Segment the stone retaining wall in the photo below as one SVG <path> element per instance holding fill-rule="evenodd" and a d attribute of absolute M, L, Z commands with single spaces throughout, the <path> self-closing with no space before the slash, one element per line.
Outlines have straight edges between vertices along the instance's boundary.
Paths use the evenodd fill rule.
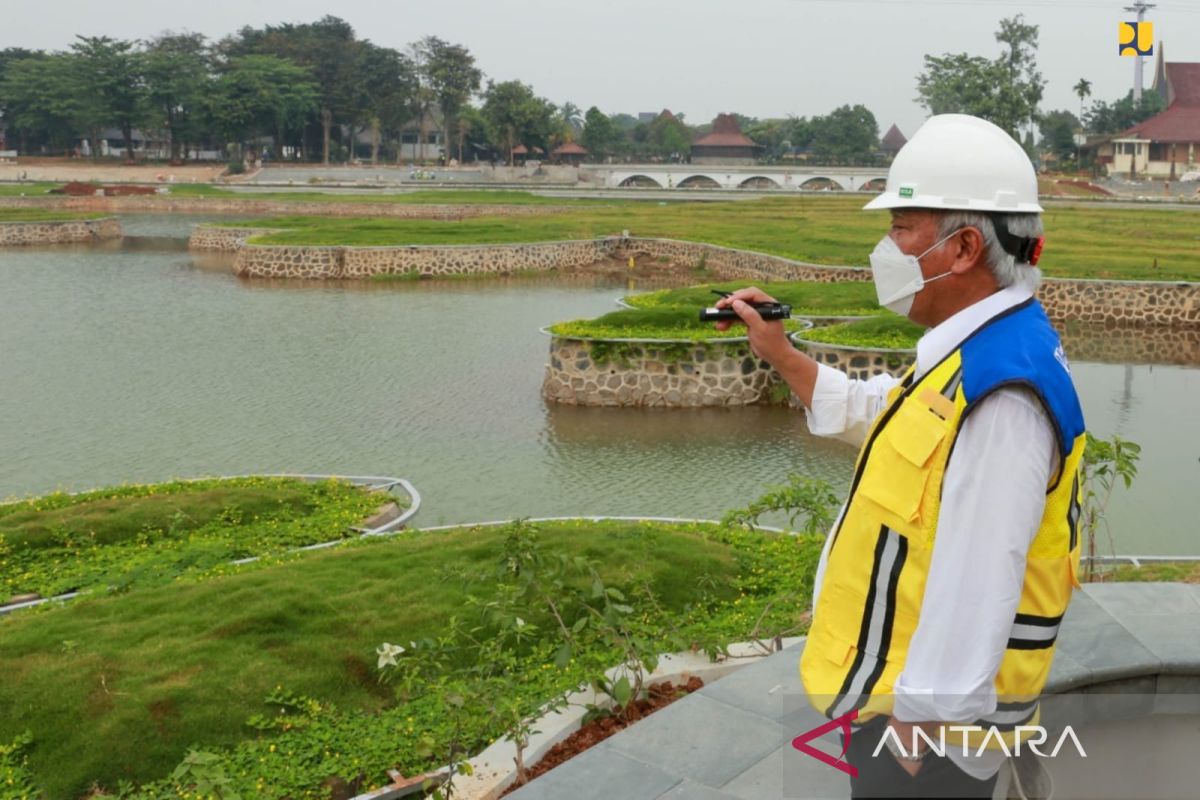
<path fill-rule="evenodd" d="M 1168 282 L 1109 281 L 1077 279 L 1046 279 L 1039 288 L 1038 297 L 1052 320 L 1182 327 L 1200 327 L 1200 283 Z"/>
<path fill-rule="evenodd" d="M 784 400 L 787 390 L 778 374 L 765 363 L 753 357 L 745 341 L 704 344 L 680 343 L 613 343 L 553 337 L 542 392 L 545 400 L 572 405 L 644 407 L 702 407 L 748 405 Z"/>
<path fill-rule="evenodd" d="M 96 219 L 78 220 L 15 222 L 0 222 L 0 246 L 12 246 L 93 242 L 108 239 L 121 238 L 123 234 L 119 220 L 114 217 Z"/>
<path fill-rule="evenodd" d="M 796 280 L 823 282 L 871 280 L 869 268 L 821 266 L 775 256 L 705 244 L 653 238 L 615 237 L 587 241 L 534 243 L 511 245 L 356 247 L 334 248 L 345 252 L 339 257 L 325 255 L 312 259 L 298 258 L 298 246 L 273 254 L 271 246 L 248 246 L 239 251 L 236 269 L 242 275 L 298 278 L 367 277 L 377 274 L 415 272 L 423 276 L 494 272 L 502 275 L 520 271 L 576 267 L 610 257 L 625 259 L 632 256 L 708 268 L 713 279 Z M 1200 327 L 1200 283 L 1046 279 L 1037 294 L 1052 320 Z M 233 250 L 251 233 L 230 233 L 224 243 L 241 241 L 214 249 Z M 313 272 L 307 269 L 316 263 L 326 263 L 340 257 L 343 267 Z M 221 234 L 199 233 L 210 229 L 199 227 L 188 246 L 201 250 L 201 236 L 220 238 Z"/>
<path fill-rule="evenodd" d="M 188 240 L 188 247 L 189 251 L 206 252 L 237 252 L 246 244 L 246 240 L 254 236 L 278 232 L 278 229 L 245 227 L 247 228 L 221 227 L 206 225 L 194 225 Z"/>
<path fill-rule="evenodd" d="M 816 361 L 841 370 L 853 379 L 866 380 L 874 376 L 886 373 L 898 377 L 915 362 L 916 355 L 915 351 L 895 350 L 876 350 L 855 348 L 802 340 L 794 340 L 797 347 L 808 354 Z"/>

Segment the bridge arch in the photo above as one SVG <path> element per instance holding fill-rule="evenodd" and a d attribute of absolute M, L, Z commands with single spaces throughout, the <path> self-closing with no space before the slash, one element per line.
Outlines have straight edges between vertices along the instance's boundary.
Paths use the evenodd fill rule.
<path fill-rule="evenodd" d="M 761 175 L 755 175 L 747 178 L 737 185 L 739 189 L 754 189 L 758 190 L 767 189 L 777 189 L 781 188 L 780 184 L 775 180 L 767 176 Z"/>
<path fill-rule="evenodd" d="M 846 187 L 841 184 L 837 179 L 820 175 L 816 175 L 808 178 L 800 184 L 799 189 L 805 191 L 843 191 Z"/>
<path fill-rule="evenodd" d="M 678 182 L 677 186 L 680 188 L 691 188 L 718 189 L 722 187 L 718 181 L 707 175 L 700 174 L 696 175 L 692 175 Z"/>
<path fill-rule="evenodd" d="M 632 187 L 641 188 L 663 188 L 662 184 L 657 181 L 653 178 L 644 174 L 635 174 L 627 177 L 619 183 L 619 188 L 628 188 Z"/>

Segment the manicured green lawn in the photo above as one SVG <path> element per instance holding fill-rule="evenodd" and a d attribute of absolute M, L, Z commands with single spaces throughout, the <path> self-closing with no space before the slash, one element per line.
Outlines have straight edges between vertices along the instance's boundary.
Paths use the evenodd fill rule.
<path fill-rule="evenodd" d="M 0 602 L 12 596 L 34 592 L 46 597 L 76 590 L 126 590 L 223 572 L 233 559 L 280 554 L 292 548 L 356 535 L 351 531 L 389 498 L 338 481 L 305 483 L 298 480 L 254 477 L 118 487 L 75 495 L 55 494 L 0 506 Z"/>
<path fill-rule="evenodd" d="M 13 222 L 43 222 L 94 219 L 113 215 L 96 212 L 88 212 L 34 208 L 0 208 L 0 223 Z"/>
<path fill-rule="evenodd" d="M 627 229 L 633 236 L 670 238 L 697 241 L 779 255 L 818 264 L 861 266 L 888 226 L 887 212 L 862 212 L 863 197 L 780 197 L 716 203 L 613 201 L 555 201 L 555 205 L 574 205 L 577 211 L 524 217 L 472 218 L 459 221 L 401 220 L 352 218 L 286 217 L 255 221 L 259 224 L 293 229 L 256 240 L 265 243 L 362 246 L 375 245 L 502 243 L 590 238 L 617 235 Z M 1092 204 L 1075 207 L 1052 206 L 1046 213 L 1047 242 L 1041 265 L 1048 275 L 1130 279 L 1194 280 L 1200 277 L 1200 216 L 1193 210 L 1116 208 Z"/>
<path fill-rule="evenodd" d="M 557 323 L 549 327 L 550 332 L 558 336 L 594 339 L 674 339 L 694 341 L 701 341 L 745 336 L 745 327 L 736 326 L 727 331 L 717 331 L 711 322 L 700 322 L 699 317 L 699 307 L 669 306 L 644 309 L 621 309 L 590 320 L 576 320 Z M 785 321 L 785 327 L 791 330 L 798 330 L 803 327 L 799 320 Z"/>
<path fill-rule="evenodd" d="M 637 308 L 649 309 L 667 307 L 680 307 L 694 309 L 710 306 L 720 299 L 713 290 L 731 291 L 756 284 L 777 301 L 791 305 L 795 316 L 865 316 L 887 313 L 877 305 L 876 292 L 871 282 L 848 282 L 826 283 L 802 282 L 771 282 L 736 280 L 716 283 L 706 283 L 683 288 L 663 290 L 628 296 L 624 301 Z"/>
<path fill-rule="evenodd" d="M 499 634 L 485 611 L 512 579 L 498 577 L 514 527 L 407 534 L 294 557 L 285 563 L 260 564 L 205 581 L 144 589 L 0 618 L 0 746 L 30 731 L 25 774 L 46 798 L 78 798 L 94 783 L 111 790 L 121 781 L 160 781 L 136 797 L 177 797 L 181 789 L 165 778 L 191 746 L 220 755 L 222 767 L 243 797 L 326 797 L 325 778 L 365 776 L 362 789 L 381 783 L 389 766 L 411 775 L 440 761 L 418 751 L 421 737 L 443 740 L 453 681 L 471 681 L 471 659 L 451 656 L 442 681 L 399 701 L 377 678 L 375 649 L 383 642 L 433 641 L 460 619 L 482 639 Z M 549 560 L 590 558 L 599 579 L 622 590 L 635 610 L 631 622 L 647 637 L 676 624 L 696 643 L 745 639 L 760 621 L 759 633 L 801 627 L 821 542 L 815 537 L 774 536 L 712 526 L 574 521 L 529 527 Z M 616 657 L 601 644 L 581 649 L 568 665 L 552 666 L 556 625 L 548 613 L 529 613 L 522 624 L 535 633 L 515 661 L 522 707 L 529 713 L 556 690 L 570 688 Z M 499 736 L 480 715 L 460 736 L 474 749 Z M 584 590 L 592 580 L 581 573 L 568 583 Z M 639 585 L 652 590 L 655 601 L 639 600 Z"/>
<path fill-rule="evenodd" d="M 896 349 L 912 349 L 925 330 L 906 318 L 893 314 L 888 314 L 884 316 L 811 329 L 802 333 L 800 337 L 806 340 L 869 349 L 875 348 Z"/>
<path fill-rule="evenodd" d="M 0 183 L 0 197 L 18 196 L 43 196 L 48 194 L 49 190 L 60 185 L 55 183 L 47 182 L 35 182 L 31 183 Z"/>

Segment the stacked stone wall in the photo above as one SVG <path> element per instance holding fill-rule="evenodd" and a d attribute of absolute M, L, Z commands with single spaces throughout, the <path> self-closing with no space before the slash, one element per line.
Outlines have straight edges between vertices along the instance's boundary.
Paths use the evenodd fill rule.
<path fill-rule="evenodd" d="M 1038 290 L 1038 298 L 1053 321 L 1061 322 L 1107 323 L 1181 327 L 1200 327 L 1200 283 L 1133 281 L 1112 281 L 1073 279 L 1046 279 Z"/>
<path fill-rule="evenodd" d="M 255 236 L 278 232 L 279 229 L 245 227 L 247 228 L 222 227 L 207 225 L 196 225 L 189 236 L 188 243 L 188 249 L 192 251 L 205 252 L 218 252 L 235 253 L 242 249 L 248 239 Z"/>
<path fill-rule="evenodd" d="M 839 346 L 803 340 L 797 340 L 796 346 L 818 362 L 841 370 L 853 379 L 864 380 L 884 373 L 899 377 L 915 361 L 916 355 L 915 350 L 877 350 Z"/>
<path fill-rule="evenodd" d="M 548 401 L 574 405 L 640 407 L 702 407 L 750 405 L 770 402 L 786 397 L 786 388 L 778 374 L 764 362 L 753 357 L 745 341 L 704 345 L 685 343 L 612 343 L 553 337 L 542 392 Z"/>
<path fill-rule="evenodd" d="M 252 246 L 239 252 L 237 269 L 240 274 L 304 278 L 331 277 L 365 278 L 376 274 L 413 272 L 428 276 L 493 272 L 499 274 L 578 267 L 610 257 L 662 260 L 691 267 L 704 266 L 714 279 L 797 280 L 824 282 L 871 280 L 869 268 L 835 267 L 805 263 L 776 256 L 709 245 L 665 239 L 612 237 L 587 241 L 533 243 L 513 245 L 429 246 L 342 248 L 344 269 L 335 275 L 287 268 L 286 264 L 300 265 L 292 251 L 284 258 L 271 254 L 269 246 Z M 1200 283 L 1046 279 L 1037 293 L 1052 320 L 1200 327 Z M 190 242 L 194 249 L 236 250 L 252 233 L 201 234 L 199 227 Z"/>
<path fill-rule="evenodd" d="M 123 232 L 118 219 L 111 217 L 86 220 L 38 221 L 22 222 L 0 222 L 0 246 L 16 246 L 71 243 L 85 243 L 122 237 Z"/>

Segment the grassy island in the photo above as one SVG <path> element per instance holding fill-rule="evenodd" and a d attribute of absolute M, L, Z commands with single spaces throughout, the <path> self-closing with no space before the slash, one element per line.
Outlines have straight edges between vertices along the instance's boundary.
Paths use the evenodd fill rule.
<path fill-rule="evenodd" d="M 0 721 L 0 772 L 30 796 L 67 800 L 85 795 L 148 798 L 196 797 L 185 780 L 170 776 L 193 747 L 219 766 L 228 790 L 244 797 L 327 798 L 332 784 L 363 791 L 386 782 L 387 768 L 414 775 L 446 763 L 443 748 L 450 741 L 472 752 L 505 734 L 505 726 L 474 697 L 499 690 L 514 714 L 530 714 L 549 698 L 584 682 L 623 658 L 610 634 L 619 627 L 642 652 L 721 648 L 721 643 L 803 630 L 820 537 L 776 535 L 717 525 L 571 521 L 406 533 L 219 574 L 0 617 Z M 380 682 L 384 642 L 396 643 L 394 681 Z M 127 526 L 117 526 L 110 535 L 128 539 Z M 553 615 L 539 592 L 554 600 Z"/>
<path fill-rule="evenodd" d="M 431 244 L 491 244 L 585 239 L 619 235 L 627 229 L 633 236 L 679 239 L 755 251 L 823 265 L 864 265 L 871 250 L 888 228 L 887 212 L 862 212 L 863 196 L 784 197 L 713 203 L 622 200 L 562 200 L 529 195 L 529 203 L 548 203 L 570 211 L 509 217 L 474 217 L 458 220 L 303 217 L 262 218 L 246 224 L 287 229 L 253 241 L 264 244 L 365 246 L 397 246 Z M 1189 209 L 1127 208 L 1092 203 L 1075 206 L 1051 206 L 1044 215 L 1048 238 L 1041 266 L 1048 276 L 1151 280 L 1197 280 L 1200 276 L 1200 249 L 1195 245 L 1196 211 Z M 368 197 L 362 203 L 429 201 L 505 203 L 519 202 L 495 192 L 442 193 Z M 347 202 L 348 197 L 323 195 L 323 200 Z"/>

